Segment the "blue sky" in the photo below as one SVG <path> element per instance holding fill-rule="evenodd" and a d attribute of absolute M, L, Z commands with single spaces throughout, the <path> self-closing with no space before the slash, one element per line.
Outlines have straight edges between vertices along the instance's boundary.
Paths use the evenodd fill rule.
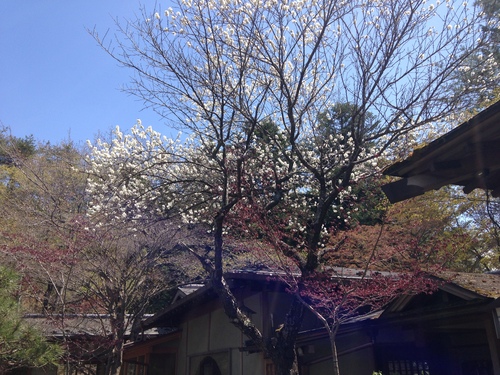
<path fill-rule="evenodd" d="M 99 32 L 113 32 L 117 29 L 113 19 L 134 18 L 134 14 L 139 14 L 141 3 L 135 0 L 0 0 L 0 125 L 8 126 L 14 135 L 20 137 L 31 135 L 37 140 L 55 143 L 69 139 L 79 143 L 94 138 L 99 131 L 106 133 L 117 125 L 128 130 L 140 117 L 144 125 L 150 125 L 160 132 L 168 134 L 169 130 L 162 120 L 150 110 L 143 110 L 143 105 L 134 97 L 119 90 L 130 81 L 131 71 L 121 67 L 101 49 L 87 31 L 95 27 Z M 142 4 L 154 7 L 154 0 L 144 0 Z"/>

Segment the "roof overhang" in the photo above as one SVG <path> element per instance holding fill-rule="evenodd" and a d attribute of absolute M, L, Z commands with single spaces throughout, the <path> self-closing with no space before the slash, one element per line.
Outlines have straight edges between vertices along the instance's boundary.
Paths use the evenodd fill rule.
<path fill-rule="evenodd" d="M 436 190 L 447 185 L 463 186 L 463 191 L 467 194 L 477 188 L 491 190 L 493 196 L 500 196 L 500 100 L 451 131 L 425 146 L 417 149 L 406 159 L 395 163 L 384 170 L 385 175 L 399 177 L 403 179 L 384 185 L 382 189 L 392 204 L 397 202 L 417 196 L 431 190 Z"/>
<path fill-rule="evenodd" d="M 480 274 L 454 273 L 441 275 L 441 277 L 429 275 L 432 279 L 440 281 L 439 288 L 446 292 L 457 296 L 467 302 L 480 301 L 481 304 L 488 304 L 496 300 L 500 301 L 500 274 Z M 176 327 L 189 312 L 197 310 L 201 305 L 217 299 L 217 294 L 208 282 L 205 286 L 200 285 L 193 291 L 143 322 L 142 329 L 150 329 L 154 327 Z M 280 285 L 285 290 L 284 278 L 286 274 L 279 272 L 247 270 L 236 270 L 225 274 L 226 279 L 231 288 L 251 283 L 255 286 L 261 286 L 267 290 L 275 290 Z M 355 324 L 378 319 L 385 310 L 392 311 L 398 311 L 402 309 L 410 302 L 414 295 L 402 296 L 384 309 L 359 317 L 354 317 L 348 321 L 343 329 L 348 329 L 349 322 Z M 337 267 L 332 269 L 339 279 L 347 279 L 356 280 L 363 271 L 355 269 Z M 389 277 L 398 275 L 398 274 L 387 272 L 374 272 Z"/>

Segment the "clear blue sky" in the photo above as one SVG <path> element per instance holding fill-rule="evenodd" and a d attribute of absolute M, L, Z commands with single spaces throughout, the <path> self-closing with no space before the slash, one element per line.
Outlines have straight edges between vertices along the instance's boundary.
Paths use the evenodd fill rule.
<path fill-rule="evenodd" d="M 134 14 L 139 14 L 141 3 L 148 7 L 154 7 L 154 0 L 98 0 L 0 0 L 0 125 L 9 126 L 13 135 L 21 137 L 32 135 L 38 140 L 56 143 L 69 138 L 76 142 L 83 142 L 94 137 L 99 131 L 106 132 L 118 125 L 124 129 L 129 129 L 139 117 L 145 125 L 150 125 L 160 132 L 168 134 L 169 130 L 162 120 L 150 110 L 143 110 L 143 105 L 134 97 L 119 90 L 130 81 L 131 71 L 121 67 L 98 46 L 87 30 L 95 27 L 100 33 L 109 30 L 111 34 L 117 29 L 113 19 L 134 18 Z"/>

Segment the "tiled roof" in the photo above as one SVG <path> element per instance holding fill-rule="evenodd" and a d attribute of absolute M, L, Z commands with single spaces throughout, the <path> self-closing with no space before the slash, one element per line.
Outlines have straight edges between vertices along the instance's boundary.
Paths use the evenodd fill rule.
<path fill-rule="evenodd" d="M 64 318 L 60 315 L 28 314 L 23 317 L 25 321 L 41 330 L 46 336 L 59 337 L 67 335 L 105 335 L 109 330 L 109 323 L 106 315 L 92 314 L 73 314 L 65 316 Z"/>
<path fill-rule="evenodd" d="M 491 298 L 500 298 L 500 274 L 496 273 L 453 273 L 450 280 L 455 284 L 463 288 L 476 293 L 484 297 Z"/>

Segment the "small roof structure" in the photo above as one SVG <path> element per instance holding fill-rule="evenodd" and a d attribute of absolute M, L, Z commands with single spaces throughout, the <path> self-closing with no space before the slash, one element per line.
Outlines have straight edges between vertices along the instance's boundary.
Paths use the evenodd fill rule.
<path fill-rule="evenodd" d="M 38 314 L 25 314 L 22 320 L 41 331 L 45 337 L 57 339 L 65 337 L 69 338 L 84 337 L 105 337 L 111 334 L 110 317 L 108 314 Z M 164 333 L 156 329 L 143 332 L 148 335 L 155 335 Z M 153 314 L 146 314 L 144 318 L 150 318 Z M 130 336 L 130 329 L 125 333 Z"/>
<path fill-rule="evenodd" d="M 381 187 L 391 203 L 402 201 L 423 194 L 428 191 L 438 189 L 446 185 L 457 185 L 463 187 L 463 191 L 467 194 L 477 188 L 491 190 L 494 197 L 500 196 L 500 100 L 451 131 L 423 147 L 417 149 L 406 159 L 395 163 L 384 170 L 385 175 L 400 177 L 403 179 L 385 185 Z"/>
<path fill-rule="evenodd" d="M 56 314 L 52 315 L 40 314 L 26 314 L 23 318 L 28 323 L 36 327 L 47 337 L 58 338 L 68 336 L 72 337 L 81 336 L 106 336 L 110 332 L 109 321 L 109 316 L 102 314 L 68 314 L 64 315 Z"/>

